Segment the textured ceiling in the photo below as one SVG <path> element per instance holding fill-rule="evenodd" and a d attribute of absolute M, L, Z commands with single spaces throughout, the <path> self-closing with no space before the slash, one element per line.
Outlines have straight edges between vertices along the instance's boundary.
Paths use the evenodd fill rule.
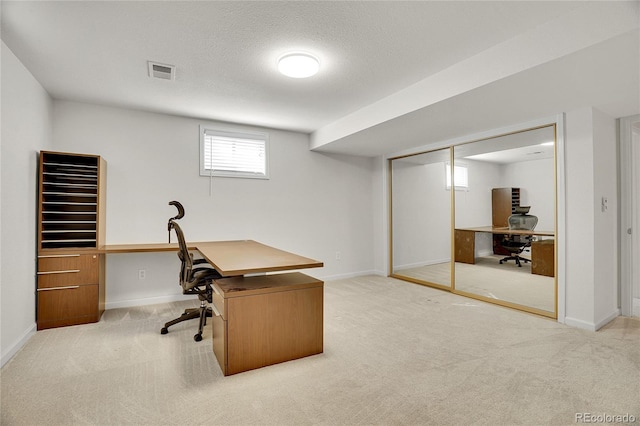
<path fill-rule="evenodd" d="M 55 99 L 74 100 L 207 119 L 218 120 L 311 133 L 420 81 L 528 32 L 591 2 L 499 1 L 411 1 L 407 2 L 303 1 L 196 1 L 192 2 L 10 1 L 1 1 L 2 39 Z M 276 73 L 276 58 L 289 50 L 308 50 L 321 59 L 321 72 L 312 78 L 301 80 L 288 78 Z M 372 141 L 370 133 L 360 133 L 353 142 L 327 145 L 326 150 L 353 154 L 374 155 L 405 147 L 388 146 L 388 139 L 362 144 L 358 137 Z M 176 81 L 153 80 L 148 77 L 147 60 L 176 65 Z M 447 114 L 454 105 L 443 104 L 435 107 L 437 114 Z M 422 115 L 418 120 L 402 126 L 421 126 L 425 119 Z M 441 130 L 442 137 L 455 133 L 455 122 L 447 131 Z M 448 115 L 431 119 L 448 123 Z M 465 131 L 477 130 L 472 126 L 466 126 Z"/>
<path fill-rule="evenodd" d="M 62 2 L 2 1 L 2 38 L 54 98 L 92 102 L 205 118 L 311 132 L 322 126 L 532 27 L 574 7 L 570 2 L 240 2 L 110 2 L 76 1 Z M 315 53 L 322 61 L 321 73 L 308 80 L 289 79 L 277 73 L 276 60 L 283 52 L 301 49 Z M 155 81 L 148 78 L 147 59 L 176 66 L 176 82 Z"/>

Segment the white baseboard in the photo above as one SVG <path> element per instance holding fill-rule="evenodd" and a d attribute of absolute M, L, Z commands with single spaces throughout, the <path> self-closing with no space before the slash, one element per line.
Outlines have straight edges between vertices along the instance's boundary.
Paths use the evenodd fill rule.
<path fill-rule="evenodd" d="M 420 267 L 434 265 L 443 263 L 447 263 L 451 261 L 450 258 L 446 258 L 448 259 L 439 259 L 409 264 L 401 265 L 396 265 L 394 268 L 395 271 L 399 271 L 401 270 Z"/>
<path fill-rule="evenodd" d="M 371 275 L 386 276 L 386 274 L 383 274 L 381 271 L 370 270 L 366 271 L 361 271 L 349 273 L 332 275 L 317 277 L 319 279 L 325 281 L 329 281 L 345 279 L 353 278 L 361 276 Z"/>
<path fill-rule="evenodd" d="M 607 324 L 611 321 L 618 317 L 621 313 L 620 309 L 617 309 L 611 313 L 603 319 L 596 323 L 596 330 L 598 330 Z"/>
<path fill-rule="evenodd" d="M 105 303 L 105 310 L 120 308 L 125 308 L 137 306 L 141 306 L 165 303 L 188 300 L 193 298 L 193 296 L 187 296 L 180 294 L 176 295 L 172 295 L 153 297 L 136 299 L 132 299 L 120 301 L 110 302 Z"/>
<path fill-rule="evenodd" d="M 565 317 L 564 322 L 564 324 L 573 327 L 591 331 L 596 331 L 596 327 L 594 323 L 589 322 L 569 317 Z"/>
<path fill-rule="evenodd" d="M 26 343 L 37 331 L 37 326 L 34 322 L 31 327 L 25 331 L 15 344 L 11 345 L 7 350 L 2 352 L 1 359 L 1 364 L 0 366 L 4 366 Z"/>
<path fill-rule="evenodd" d="M 620 315 L 620 310 L 616 309 L 611 313 L 601 320 L 596 323 L 589 322 L 569 317 L 564 317 L 564 324 L 574 327 L 591 331 L 596 331 L 598 330 Z"/>
<path fill-rule="evenodd" d="M 485 250 L 481 251 L 478 251 L 477 256 L 480 257 L 486 257 L 494 255 L 494 254 L 493 250 Z"/>

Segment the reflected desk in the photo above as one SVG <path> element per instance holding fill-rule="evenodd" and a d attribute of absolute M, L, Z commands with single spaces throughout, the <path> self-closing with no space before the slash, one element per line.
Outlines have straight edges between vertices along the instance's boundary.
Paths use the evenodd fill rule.
<path fill-rule="evenodd" d="M 190 250 L 196 250 L 226 278 L 215 281 L 212 309 L 213 350 L 224 376 L 324 352 L 323 351 L 323 282 L 299 272 L 246 276 L 248 274 L 259 274 L 322 267 L 324 263 L 249 240 L 234 241 L 194 242 L 187 243 Z M 136 253 L 170 251 L 178 251 L 178 244 L 141 244 L 107 245 L 102 248 L 102 253 Z"/>
<path fill-rule="evenodd" d="M 459 228 L 455 228 L 455 262 L 459 262 L 471 264 L 475 264 L 475 234 L 479 232 L 503 235 L 521 235 L 536 236 L 555 237 L 554 231 L 528 230 L 511 230 L 506 227 L 502 227 L 484 226 L 485 227 Z M 541 275 L 554 276 L 555 255 L 553 249 L 553 244 L 543 243 L 547 239 L 540 241 L 534 241 L 532 244 L 532 273 Z"/>

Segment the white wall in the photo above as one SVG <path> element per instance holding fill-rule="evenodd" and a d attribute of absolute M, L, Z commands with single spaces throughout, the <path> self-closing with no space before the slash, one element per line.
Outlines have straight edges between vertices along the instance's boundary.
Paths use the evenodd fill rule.
<path fill-rule="evenodd" d="M 267 129 L 270 139 L 270 180 L 199 177 L 199 125 L 204 124 L 223 128 L 249 131 L 262 129 L 138 111 L 64 101 L 54 101 L 54 146 L 56 150 L 102 155 L 107 162 L 107 244 L 167 241 L 166 220 L 175 214 L 175 208 L 166 204 L 171 200 L 179 200 L 185 206 L 186 214 L 181 223 L 188 240 L 252 239 L 325 262 L 325 268 L 307 270 L 308 274 L 326 279 L 373 272 L 373 233 L 372 204 L 374 159 L 316 153 L 308 150 L 308 134 Z M 107 262 L 107 307 L 162 301 L 179 294 L 177 256 L 157 254 L 109 255 Z M 147 269 L 147 279 L 138 280 L 138 269 Z M 339 250 L 341 260 L 335 260 Z M 209 197 L 209 184 L 213 193 Z"/>
<path fill-rule="evenodd" d="M 618 235 L 617 231 L 618 221 L 617 176 L 616 172 L 617 162 L 617 140 L 615 119 L 593 108 L 594 172 L 594 219 L 596 256 L 594 280 L 594 298 L 595 302 L 594 321 L 597 329 L 608 322 L 620 313 L 618 307 Z M 607 209 L 602 208 L 602 197 L 607 199 Z"/>
<path fill-rule="evenodd" d="M 501 168 L 493 163 L 463 159 L 458 159 L 455 164 L 467 166 L 469 186 L 467 190 L 456 190 L 455 197 L 455 228 L 462 228 L 491 226 L 492 222 L 492 188 L 509 186 L 500 180 L 500 176 Z"/>
<path fill-rule="evenodd" d="M 1 166 L 1 236 L 0 327 L 1 331 L 0 344 L 3 364 L 15 353 L 36 329 L 35 316 L 36 229 L 37 157 L 38 150 L 51 148 L 52 102 L 48 94 L 3 42 L 1 49 L 1 148 L 0 152 Z"/>
<path fill-rule="evenodd" d="M 640 162 L 640 120 L 634 127 L 631 135 L 632 155 L 632 176 L 631 176 L 633 192 L 635 195 L 631 201 L 635 203 L 632 208 L 632 222 L 631 226 L 633 231 L 633 236 L 632 240 L 633 244 L 631 251 L 636 256 L 640 255 Z M 640 265 L 634 261 L 634 271 L 632 278 L 634 281 L 632 285 L 632 294 L 634 306 L 638 308 L 633 310 L 635 316 L 640 316 Z"/>
<path fill-rule="evenodd" d="M 445 177 L 445 163 L 441 162 L 421 164 L 399 160 L 393 160 L 392 186 L 393 208 L 392 214 L 393 224 L 393 265 L 395 270 L 451 261 L 451 193 L 446 190 Z"/>
<path fill-rule="evenodd" d="M 388 184 L 387 175 L 388 160 L 381 156 L 374 159 L 374 170 L 372 176 L 372 212 L 373 226 L 372 233 L 374 242 L 373 247 L 373 266 L 376 274 L 386 276 L 389 271 L 388 256 L 385 256 L 389 242 L 389 222 L 387 193 L 386 189 Z"/>
<path fill-rule="evenodd" d="M 567 235 L 566 248 L 566 303 L 565 320 L 568 324 L 585 328 L 593 327 L 594 322 L 593 310 L 594 306 L 594 260 L 595 256 L 594 235 L 594 194 L 593 187 L 595 177 L 593 167 L 592 108 L 583 108 L 578 110 L 570 111 L 566 115 L 565 163 L 566 169 L 566 231 Z"/>
<path fill-rule="evenodd" d="M 566 169 L 566 230 L 567 234 L 566 249 L 566 323 L 578 327 L 594 330 L 599 328 L 618 315 L 617 298 L 617 202 L 615 120 L 592 108 L 588 107 L 566 113 L 566 136 L 565 147 Z M 608 209 L 603 212 L 601 208 L 602 196 L 608 198 Z"/>
<path fill-rule="evenodd" d="M 555 165 L 553 159 L 543 159 L 513 163 L 503 166 L 501 181 L 506 184 L 503 186 L 520 188 L 521 205 L 531 206 L 530 214 L 534 215 L 538 217 L 538 223 L 535 229 L 542 230 L 553 231 L 555 227 Z"/>

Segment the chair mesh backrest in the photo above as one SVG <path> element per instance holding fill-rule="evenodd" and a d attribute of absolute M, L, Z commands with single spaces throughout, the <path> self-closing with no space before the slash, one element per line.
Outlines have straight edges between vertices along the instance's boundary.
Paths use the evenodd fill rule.
<path fill-rule="evenodd" d="M 191 254 L 188 249 L 184 235 L 179 225 L 175 221 L 171 220 L 170 222 L 171 226 L 175 231 L 178 239 L 179 247 L 178 256 L 182 262 L 181 266 L 180 277 L 180 283 L 185 289 L 191 279 L 191 275 L 193 267 L 193 258 Z"/>
<path fill-rule="evenodd" d="M 508 219 L 509 229 L 514 230 L 534 230 L 537 224 L 538 220 L 537 216 L 525 214 L 513 214 Z"/>

